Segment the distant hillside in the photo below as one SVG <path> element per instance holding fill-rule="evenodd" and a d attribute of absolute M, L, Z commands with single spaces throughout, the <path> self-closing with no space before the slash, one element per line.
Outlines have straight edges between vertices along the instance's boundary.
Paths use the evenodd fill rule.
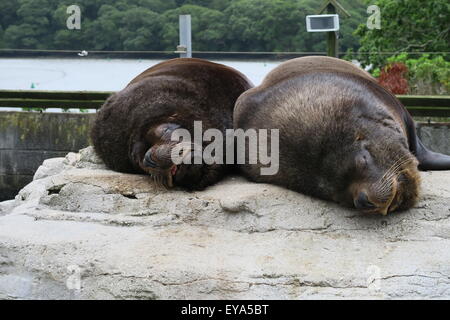
<path fill-rule="evenodd" d="M 65 12 L 68 6 L 74 4 L 73 0 L 9 0 L 0 2 L 0 48 L 30 49 L 141 50 L 173 50 L 178 43 L 178 14 L 192 14 L 193 49 L 203 51 L 325 51 L 325 35 L 321 33 L 306 33 L 305 15 L 315 14 L 322 1 L 312 0 L 185 0 L 77 0 L 75 3 L 81 7 L 81 30 L 67 30 L 66 21 L 69 15 Z M 345 8 L 352 14 L 351 18 L 341 18 L 341 50 L 345 52 L 348 48 L 359 49 L 359 39 L 352 34 L 359 24 L 364 23 L 367 17 L 366 8 L 362 0 L 340 0 Z"/>

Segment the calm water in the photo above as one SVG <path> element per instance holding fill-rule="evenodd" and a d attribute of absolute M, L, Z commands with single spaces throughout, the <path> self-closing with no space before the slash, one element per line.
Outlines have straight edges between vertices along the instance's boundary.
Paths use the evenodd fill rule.
<path fill-rule="evenodd" d="M 72 59 L 30 59 L 0 59 L 0 89 L 29 89 L 33 87 L 37 90 L 67 90 L 116 91 L 124 88 L 129 81 L 146 69 L 162 61 L 163 60 L 91 59 L 81 57 Z M 271 61 L 236 61 L 216 60 L 216 62 L 230 66 L 242 72 L 256 85 L 260 83 L 266 74 L 280 63 Z"/>

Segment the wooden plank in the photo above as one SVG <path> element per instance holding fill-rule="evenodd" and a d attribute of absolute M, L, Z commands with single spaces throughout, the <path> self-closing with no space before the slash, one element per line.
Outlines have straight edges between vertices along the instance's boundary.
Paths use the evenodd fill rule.
<path fill-rule="evenodd" d="M 415 107 L 408 107 L 410 106 L 406 107 L 409 113 L 413 116 L 417 116 L 422 117 L 420 116 L 429 117 L 450 117 L 450 108 L 439 108 L 433 107 L 435 108 L 425 107 L 420 107 L 413 106 Z"/>
<path fill-rule="evenodd" d="M 9 107 L 30 108 L 34 107 L 43 108 L 71 108 L 98 109 L 113 92 L 83 91 L 50 91 L 28 90 L 0 90 L 0 107 Z M 412 115 L 417 116 L 425 116 L 450 117 L 450 96 L 430 96 L 408 95 L 397 95 L 397 98 L 405 105 Z"/>
<path fill-rule="evenodd" d="M 0 99 L 7 98 L 20 99 L 18 98 L 27 99 L 34 99 L 57 100 L 105 100 L 114 92 L 106 92 L 84 91 L 49 91 L 27 90 L 0 90 Z"/>
<path fill-rule="evenodd" d="M 0 107 L 10 107 L 31 108 L 35 107 L 42 108 L 74 108 L 93 109 L 97 109 L 101 107 L 105 100 L 92 100 L 88 101 L 70 100 L 59 100 L 37 99 L 21 99 L 23 98 L 15 99 L 10 99 L 0 98 Z"/>
<path fill-rule="evenodd" d="M 397 95 L 397 98 L 406 106 L 410 106 L 433 107 L 445 107 L 450 108 L 450 96 L 429 96 L 407 95 Z"/>

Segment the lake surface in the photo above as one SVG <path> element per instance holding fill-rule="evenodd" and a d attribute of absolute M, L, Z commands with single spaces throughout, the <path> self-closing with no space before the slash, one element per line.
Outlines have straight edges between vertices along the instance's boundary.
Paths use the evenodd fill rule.
<path fill-rule="evenodd" d="M 115 91 L 123 89 L 129 81 L 146 69 L 162 61 L 163 60 L 99 59 L 90 59 L 85 56 L 72 59 L 36 58 L 23 58 L 19 59 L 5 58 L 0 59 L 0 89 L 18 89 L 27 90 L 31 88 L 38 90 L 48 90 L 71 91 L 81 90 L 98 91 Z M 238 70 L 244 74 L 256 85 L 260 84 L 267 73 L 278 65 L 282 61 L 243 61 L 211 60 L 215 62 L 225 64 Z"/>

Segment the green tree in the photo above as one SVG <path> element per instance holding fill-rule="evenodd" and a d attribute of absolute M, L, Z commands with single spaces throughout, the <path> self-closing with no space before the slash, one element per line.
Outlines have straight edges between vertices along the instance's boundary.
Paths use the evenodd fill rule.
<path fill-rule="evenodd" d="M 165 12 L 162 16 L 162 26 L 161 37 L 164 50 L 174 50 L 179 41 L 179 15 L 185 14 L 189 14 L 193 17 L 191 19 L 192 27 L 192 34 L 193 50 L 207 51 L 225 50 L 225 42 L 224 38 L 227 31 L 224 14 L 219 11 L 194 5 L 183 5 L 182 7 Z"/>
<path fill-rule="evenodd" d="M 312 41 L 313 37 L 318 39 L 318 36 L 306 33 L 305 22 L 305 15 L 314 11 L 310 6 L 310 2 L 302 2 L 291 0 L 284 1 L 280 0 L 239 0 L 232 3 L 225 11 L 228 27 L 227 39 L 229 44 L 229 49 L 233 51 L 294 51 L 304 46 L 311 48 L 312 43 L 317 41 Z"/>
<path fill-rule="evenodd" d="M 20 4 L 16 12 L 18 19 L 20 19 L 21 23 L 17 25 L 11 25 L 7 27 L 4 33 L 4 38 L 5 46 L 15 48 L 45 49 L 46 42 L 47 44 L 52 36 L 51 30 L 52 28 L 52 7 L 54 7 L 54 0 L 22 0 L 18 3 Z"/>
<path fill-rule="evenodd" d="M 13 24 L 18 18 L 16 13 L 19 7 L 19 2 L 16 0 L 12 0 L 14 1 L 0 1 L 0 27 L 4 30 L 9 26 Z"/>
<path fill-rule="evenodd" d="M 380 6 L 381 16 L 381 29 L 377 29 L 369 30 L 365 24 L 361 24 L 356 31 L 356 35 L 361 36 L 361 46 L 358 52 L 370 52 L 370 55 L 360 55 L 359 59 L 366 65 L 371 63 L 378 67 L 384 65 L 389 55 L 380 55 L 379 52 L 394 52 L 394 54 L 405 52 L 437 52 L 448 51 L 450 40 L 450 27 L 449 23 L 450 9 L 450 4 L 448 0 L 435 0 L 431 1 L 413 0 L 376 0 L 369 3 Z"/>
<path fill-rule="evenodd" d="M 0 46 L 11 48 L 48 49 L 105 50 L 173 50 L 178 42 L 178 14 L 192 14 L 193 50 L 213 51 L 325 51 L 326 37 L 324 33 L 307 33 L 305 25 L 305 15 L 316 13 L 321 1 L 313 0 L 77 0 L 76 4 L 81 7 L 81 30 L 68 30 L 66 26 L 68 15 L 66 11 L 68 6 L 74 4 L 73 0 L 6 0 L 0 2 Z M 365 7 L 360 0 L 340 0 L 353 16 L 341 19 L 341 50 L 358 48 L 358 35 L 352 35 L 353 29 L 364 20 Z"/>
<path fill-rule="evenodd" d="M 161 31 L 162 25 L 160 15 L 148 9 L 135 7 L 126 11 L 122 14 L 122 18 L 119 30 L 119 38 L 123 45 L 123 50 L 160 50 L 160 39 L 159 35 Z"/>

